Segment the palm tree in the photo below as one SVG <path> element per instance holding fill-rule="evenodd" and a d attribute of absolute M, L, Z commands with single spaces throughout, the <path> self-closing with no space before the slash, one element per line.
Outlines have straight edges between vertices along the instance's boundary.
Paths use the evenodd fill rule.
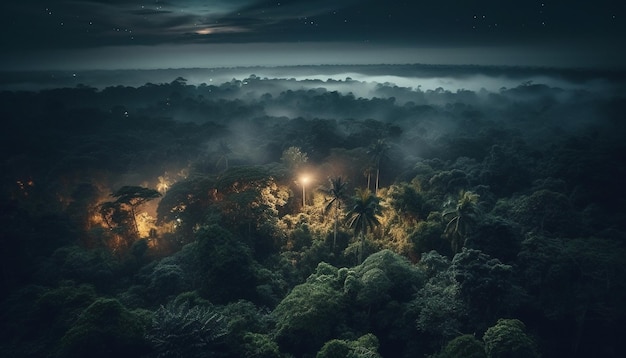
<path fill-rule="evenodd" d="M 324 210 L 326 214 L 327 213 L 334 208 L 335 212 L 334 233 L 332 250 L 334 250 L 336 244 L 338 228 L 339 214 L 341 210 L 341 206 L 342 202 L 346 199 L 346 192 L 347 182 L 345 182 L 341 176 L 333 178 L 329 178 L 330 187 L 324 187 L 320 189 L 325 195 L 330 196 Z"/>
<path fill-rule="evenodd" d="M 457 253 L 464 245 L 468 235 L 473 227 L 480 218 L 481 212 L 478 205 L 479 195 L 470 191 L 464 192 L 462 191 L 455 207 L 444 211 L 442 214 L 442 218 L 447 222 L 444 233 L 450 240 L 453 253 Z"/>
<path fill-rule="evenodd" d="M 367 153 L 371 156 L 372 160 L 376 167 L 375 195 L 378 193 L 379 184 L 380 164 L 382 160 L 386 155 L 386 151 L 389 149 L 389 145 L 382 138 L 371 144 L 368 149 Z"/>
<path fill-rule="evenodd" d="M 379 198 L 372 194 L 369 189 L 357 189 L 356 194 L 353 198 L 353 205 L 347 214 L 348 226 L 353 229 L 356 235 L 360 237 L 359 265 L 362 262 L 364 249 L 365 237 L 368 231 L 372 231 L 376 226 L 380 225 L 378 214 L 380 209 L 379 202 Z"/>

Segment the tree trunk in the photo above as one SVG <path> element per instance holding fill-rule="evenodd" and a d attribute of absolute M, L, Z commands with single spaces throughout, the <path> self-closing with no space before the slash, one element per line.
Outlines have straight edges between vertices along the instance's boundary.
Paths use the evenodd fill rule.
<path fill-rule="evenodd" d="M 378 191 L 379 185 L 379 167 L 377 167 L 376 176 L 375 191 L 376 196 Z"/>
<path fill-rule="evenodd" d="M 334 233 L 332 249 L 331 251 L 334 252 L 336 245 L 337 234 L 338 228 L 338 224 L 339 208 L 336 207 L 335 216 L 334 229 Z"/>

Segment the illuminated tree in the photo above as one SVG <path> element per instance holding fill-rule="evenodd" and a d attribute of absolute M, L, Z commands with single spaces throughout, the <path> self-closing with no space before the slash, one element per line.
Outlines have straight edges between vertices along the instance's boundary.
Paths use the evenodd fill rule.
<path fill-rule="evenodd" d="M 171 186 L 160 202 L 157 208 L 157 218 L 159 224 L 172 223 L 175 225 L 176 231 L 181 233 L 186 240 L 190 240 L 193 235 L 193 229 L 204 221 L 210 209 L 211 204 L 215 202 L 215 181 L 205 177 L 195 177 L 193 178 L 178 182 Z"/>
<path fill-rule="evenodd" d="M 308 157 L 307 154 L 301 151 L 301 148 L 293 146 L 283 151 L 281 158 L 281 160 L 288 168 L 292 170 L 296 170 L 302 166 L 302 165 L 308 161 Z"/>
<path fill-rule="evenodd" d="M 479 218 L 480 212 L 478 205 L 479 194 L 468 191 L 466 192 L 462 192 L 455 207 L 447 210 L 442 213 L 442 216 L 446 223 L 444 234 L 450 239 L 452 251 L 455 253 L 459 251 L 461 247 L 463 247 L 468 234 L 473 227 L 477 222 Z"/>
<path fill-rule="evenodd" d="M 352 199 L 354 204 L 347 214 L 348 223 L 349 227 L 353 229 L 356 235 L 360 237 L 359 263 L 362 262 L 365 243 L 365 236 L 369 230 L 371 231 L 380 224 L 379 217 L 380 206 L 379 205 L 379 198 L 374 195 L 367 189 L 357 189 L 356 194 Z"/>
<path fill-rule="evenodd" d="M 118 199 L 114 201 L 102 203 L 100 207 L 100 214 L 111 230 L 121 231 L 120 234 L 124 234 L 126 241 L 138 238 L 140 234 L 136 217 L 137 209 L 145 203 L 161 196 L 161 194 L 156 190 L 151 189 L 138 186 L 124 186 L 110 195 Z M 131 242 L 127 242 L 129 245 Z"/>
<path fill-rule="evenodd" d="M 127 206 L 129 209 L 133 221 L 135 232 L 138 236 L 139 232 L 136 220 L 136 214 L 137 208 L 146 203 L 161 196 L 161 194 L 157 191 L 152 189 L 136 186 L 124 186 L 111 195 L 117 198 L 116 203 Z"/>
<path fill-rule="evenodd" d="M 332 249 L 334 250 L 336 244 L 338 228 L 339 216 L 340 211 L 341 213 L 341 206 L 342 202 L 346 199 L 346 192 L 347 182 L 340 176 L 333 178 L 329 178 L 329 187 L 325 187 L 320 189 L 323 193 L 329 196 L 329 198 L 324 210 L 327 214 L 330 210 L 334 209 L 335 213 L 333 244 Z"/>

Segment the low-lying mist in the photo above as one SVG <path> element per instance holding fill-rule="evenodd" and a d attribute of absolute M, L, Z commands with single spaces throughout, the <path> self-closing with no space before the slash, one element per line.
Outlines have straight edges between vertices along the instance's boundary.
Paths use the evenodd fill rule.
<path fill-rule="evenodd" d="M 551 147 L 572 137 L 591 138 L 596 143 L 619 142 L 624 131 L 625 96 L 623 74 L 540 69 L 460 66 L 408 66 L 309 66 L 269 68 L 199 69 L 151 71 L 112 71 L 49 74 L 33 73 L 4 78 L 2 85 L 13 90 L 0 92 L 0 109 L 9 129 L 3 132 L 5 187 L 13 187 L 16 181 L 35 176 L 71 190 L 72 185 L 96 176 L 112 186 L 122 185 L 121 177 L 131 184 L 156 183 L 159 176 L 191 167 L 206 172 L 219 172 L 220 146 L 227 142 L 230 165 L 245 165 L 279 163 L 284 150 L 290 147 L 300 147 L 314 164 L 323 164 L 340 152 L 363 151 L 376 140 L 383 139 L 389 143 L 392 155 L 385 159 L 387 169 L 382 180 L 388 183 L 423 159 L 453 161 L 465 158 L 480 163 L 486 160 L 495 145 L 515 151 L 522 147 L 549 153 Z"/>

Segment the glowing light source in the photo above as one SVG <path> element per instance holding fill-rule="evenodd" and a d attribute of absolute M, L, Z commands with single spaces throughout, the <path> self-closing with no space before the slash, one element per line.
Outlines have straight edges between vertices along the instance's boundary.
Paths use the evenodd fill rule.
<path fill-rule="evenodd" d="M 201 35 L 208 35 L 213 33 L 213 31 L 209 28 L 205 28 L 203 29 L 202 29 L 195 31 L 196 34 Z"/>
<path fill-rule="evenodd" d="M 300 177 L 300 181 L 302 186 L 302 203 L 303 209 L 306 205 L 306 194 L 305 189 L 306 185 L 310 180 L 309 176 L 307 175 L 303 175 Z"/>

